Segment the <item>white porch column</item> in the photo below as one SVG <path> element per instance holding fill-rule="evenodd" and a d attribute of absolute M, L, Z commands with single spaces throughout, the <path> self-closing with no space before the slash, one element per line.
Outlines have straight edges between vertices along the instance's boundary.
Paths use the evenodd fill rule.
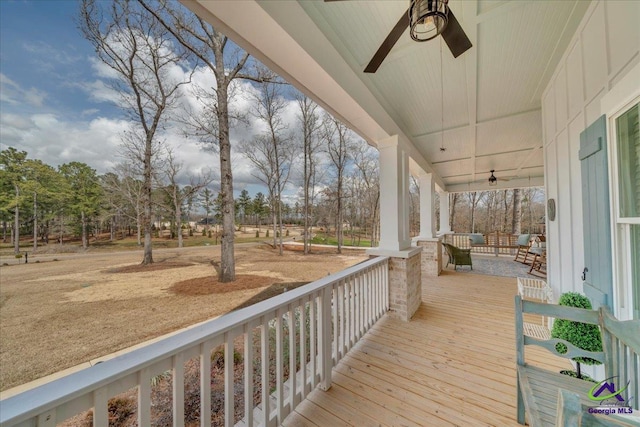
<path fill-rule="evenodd" d="M 399 144 L 398 136 L 392 136 L 378 142 L 380 173 L 380 238 L 379 247 L 370 249 L 366 252 L 372 256 L 389 256 L 389 309 L 391 315 L 405 321 L 409 321 L 421 303 L 421 253 L 422 247 L 412 247 L 409 232 L 409 159 Z"/>
<path fill-rule="evenodd" d="M 440 239 L 436 237 L 436 224 L 434 196 L 435 194 L 435 182 L 433 178 L 433 174 L 423 172 L 419 175 L 420 195 L 420 235 L 413 240 L 417 246 L 422 247 L 421 260 L 421 271 L 422 277 L 429 277 L 438 276 L 442 270 L 442 249 Z"/>
<path fill-rule="evenodd" d="M 435 217 L 435 206 L 434 202 L 435 184 L 432 173 L 422 173 L 419 175 L 420 195 L 420 238 L 432 238 L 436 236 Z"/>
<path fill-rule="evenodd" d="M 449 209 L 449 192 L 441 192 L 440 195 L 440 227 L 438 233 L 440 234 L 449 233 L 452 231 L 450 226 Z"/>
<path fill-rule="evenodd" d="M 409 248 L 411 244 L 409 233 L 409 165 L 408 156 L 401 148 L 398 143 L 398 136 L 395 135 L 378 142 L 380 171 L 380 235 L 379 250 L 398 251 Z"/>

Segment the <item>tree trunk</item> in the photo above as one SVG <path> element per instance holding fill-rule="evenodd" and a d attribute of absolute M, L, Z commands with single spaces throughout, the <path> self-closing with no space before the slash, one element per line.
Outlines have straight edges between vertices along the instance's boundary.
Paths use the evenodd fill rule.
<path fill-rule="evenodd" d="M 16 204 L 14 214 L 14 253 L 19 255 L 20 249 L 20 245 L 19 238 L 20 240 L 19 223 L 19 189 L 17 185 L 15 186 L 16 196 Z"/>
<path fill-rule="evenodd" d="M 272 214 L 273 240 L 273 244 L 274 250 L 277 246 L 277 239 L 276 235 L 277 229 L 277 214 L 276 207 L 272 205 Z"/>
<path fill-rule="evenodd" d="M 473 192 L 471 196 L 471 233 L 475 233 L 475 213 L 477 201 L 477 192 Z"/>
<path fill-rule="evenodd" d="M 182 212 L 181 209 L 181 204 L 179 198 L 177 185 L 173 185 L 173 196 L 175 211 L 175 220 L 177 229 L 178 239 L 178 247 L 181 248 L 183 247 L 183 238 L 181 224 L 182 226 L 181 219 Z"/>
<path fill-rule="evenodd" d="M 153 263 L 152 248 L 152 163 L 152 140 L 148 137 L 145 143 L 144 158 L 143 185 L 142 197 L 143 207 L 143 216 L 144 246 L 144 251 L 142 265 L 148 265 Z"/>
<path fill-rule="evenodd" d="M 37 209 L 37 193 L 34 192 L 33 197 L 33 215 L 34 219 L 33 224 L 33 252 L 37 251 L 38 230 Z"/>
<path fill-rule="evenodd" d="M 337 239 L 337 253 L 340 254 L 342 253 L 343 239 L 343 225 L 342 188 L 343 183 L 342 180 L 342 171 L 339 171 L 338 176 L 337 201 L 337 225 L 336 229 Z"/>
<path fill-rule="evenodd" d="M 60 222 L 59 239 L 59 243 L 61 247 L 63 245 L 64 233 L 64 217 L 61 213 L 60 218 Z"/>
<path fill-rule="evenodd" d="M 449 207 L 450 212 L 449 221 L 450 221 L 449 228 L 451 230 L 455 230 L 454 226 L 455 222 L 454 222 L 456 211 L 456 207 L 459 196 L 459 193 L 454 193 L 451 195 L 450 202 L 450 209 Z"/>
<path fill-rule="evenodd" d="M 82 246 L 85 251 L 88 247 L 87 227 L 87 223 L 85 213 L 86 212 L 82 211 L 81 214 L 82 237 Z"/>
<path fill-rule="evenodd" d="M 42 240 L 44 244 L 48 245 L 49 241 L 49 240 L 50 223 L 48 219 L 45 224 L 45 227 L 42 234 Z"/>
<path fill-rule="evenodd" d="M 379 186 L 378 186 L 375 197 L 373 205 L 372 213 L 371 234 L 371 244 L 370 242 L 371 247 L 376 246 L 379 230 L 378 231 L 379 213 L 379 203 L 380 195 Z"/>
<path fill-rule="evenodd" d="M 220 171 L 221 177 L 222 215 L 223 229 L 221 243 L 221 256 L 219 281 L 223 283 L 235 281 L 234 230 L 234 210 L 233 187 L 233 178 L 231 164 L 231 151 L 229 135 L 228 92 L 228 82 L 223 74 L 224 68 L 222 53 L 220 51 L 220 55 L 216 55 L 216 61 L 220 62 L 219 72 L 216 76 L 217 84 L 218 103 L 217 116 L 219 128 Z"/>
<path fill-rule="evenodd" d="M 304 148 L 304 178 L 303 176 L 304 184 L 304 205 L 303 209 L 304 215 L 303 247 L 303 252 L 305 255 L 309 253 L 309 198 L 310 172 L 310 157 L 309 153 L 310 143 L 306 140 L 309 138 L 305 135 Z M 306 134 L 306 126 L 305 128 L 305 134 Z"/>
<path fill-rule="evenodd" d="M 506 231 L 507 230 L 508 218 L 508 207 L 509 209 L 508 200 L 508 190 L 504 190 L 503 195 L 504 199 L 503 200 L 504 211 L 503 214 L 503 221 L 501 229 L 502 231 Z"/>
<path fill-rule="evenodd" d="M 513 204 L 512 227 L 511 233 L 517 235 L 521 234 L 521 216 L 522 210 L 521 189 L 513 189 Z"/>
<path fill-rule="evenodd" d="M 282 208 L 282 204 L 280 200 L 279 201 L 278 206 L 279 228 L 279 255 L 283 256 L 283 227 Z M 280 194 L 278 198 L 280 199 Z"/>
<path fill-rule="evenodd" d="M 7 223 L 4 219 L 2 222 L 3 234 L 3 240 L 2 238 L 3 243 L 6 243 L 7 237 Z"/>

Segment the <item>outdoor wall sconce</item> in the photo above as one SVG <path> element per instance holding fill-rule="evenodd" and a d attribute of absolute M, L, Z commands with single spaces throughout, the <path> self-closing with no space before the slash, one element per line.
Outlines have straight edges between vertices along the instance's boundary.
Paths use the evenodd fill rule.
<path fill-rule="evenodd" d="M 556 206 L 555 199 L 552 198 L 547 200 L 547 208 L 548 212 L 547 216 L 550 221 L 554 221 L 556 216 Z"/>

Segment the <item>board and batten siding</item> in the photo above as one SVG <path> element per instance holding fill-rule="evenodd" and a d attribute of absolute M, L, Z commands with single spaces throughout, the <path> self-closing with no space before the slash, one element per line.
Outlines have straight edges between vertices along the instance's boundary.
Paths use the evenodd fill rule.
<path fill-rule="evenodd" d="M 593 1 L 553 74 L 542 96 L 542 110 L 546 196 L 556 200 L 556 219 L 550 222 L 547 217 L 548 279 L 557 300 L 561 293 L 569 291 L 582 292 L 581 275 L 584 265 L 581 173 L 578 155 L 581 132 L 602 115 L 600 103 L 602 97 L 640 61 L 640 1 Z"/>

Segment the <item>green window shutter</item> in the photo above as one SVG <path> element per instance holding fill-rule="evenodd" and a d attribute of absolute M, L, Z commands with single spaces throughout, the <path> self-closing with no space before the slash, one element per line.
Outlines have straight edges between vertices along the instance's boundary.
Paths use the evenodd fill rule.
<path fill-rule="evenodd" d="M 609 186 L 607 156 L 606 117 L 602 116 L 580 134 L 580 147 L 579 156 L 581 163 L 582 193 L 583 207 L 584 253 L 585 268 L 583 288 L 584 292 L 590 299 L 594 308 L 604 305 L 612 306 L 613 302 L 612 265 Z"/>

